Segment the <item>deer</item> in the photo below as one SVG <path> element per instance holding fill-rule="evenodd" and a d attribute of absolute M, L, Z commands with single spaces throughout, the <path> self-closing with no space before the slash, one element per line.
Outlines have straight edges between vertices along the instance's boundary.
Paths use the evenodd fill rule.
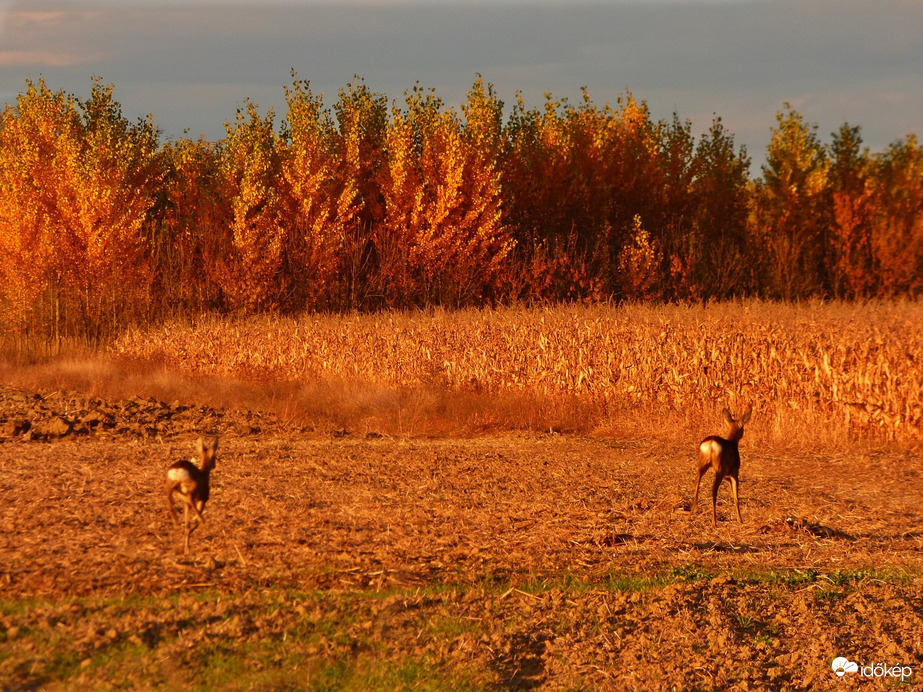
<path fill-rule="evenodd" d="M 727 439 L 716 435 L 705 437 L 698 447 L 698 472 L 694 496 L 690 512 L 694 513 L 696 509 L 700 482 L 709 469 L 716 471 L 712 490 L 713 504 L 712 522 L 713 528 L 717 528 L 717 494 L 722 483 L 726 478 L 730 484 L 738 521 L 742 523 L 742 518 L 740 513 L 738 488 L 740 463 L 739 444 L 744 432 L 744 426 L 750 419 L 752 412 L 752 404 L 737 420 L 726 407 L 721 411 L 727 427 Z"/>
<path fill-rule="evenodd" d="M 198 456 L 198 466 L 195 457 L 188 461 L 184 460 L 174 463 L 167 469 L 166 500 L 174 526 L 178 526 L 178 520 L 173 501 L 173 492 L 178 493 L 183 502 L 184 512 L 184 554 L 188 553 L 191 528 L 192 513 L 194 513 L 200 523 L 204 523 L 203 511 L 210 494 L 210 473 L 215 468 L 218 445 L 218 437 L 208 444 L 200 437 L 195 444 L 195 449 Z"/>

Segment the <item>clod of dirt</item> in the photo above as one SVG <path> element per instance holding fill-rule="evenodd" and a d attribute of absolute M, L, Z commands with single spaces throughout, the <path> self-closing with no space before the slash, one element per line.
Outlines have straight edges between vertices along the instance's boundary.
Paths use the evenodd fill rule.
<path fill-rule="evenodd" d="M 167 404 L 155 399 L 138 397 L 115 401 L 107 401 L 70 392 L 58 391 L 43 397 L 0 385 L 0 440 L 38 441 L 49 442 L 74 435 L 114 436 L 125 435 L 138 438 L 164 438 L 203 434 L 226 436 L 230 435 L 245 436 L 264 434 L 279 429 L 279 424 L 270 416 L 250 411 L 223 411 L 204 405 Z"/>
<path fill-rule="evenodd" d="M 764 534 L 795 532 L 803 533 L 811 536 L 823 538 L 836 538 L 848 540 L 855 540 L 855 538 L 849 534 L 840 530 L 812 522 L 808 520 L 795 517 L 786 517 L 785 519 L 772 522 L 764 525 L 757 530 L 757 533 Z"/>
<path fill-rule="evenodd" d="M 28 431 L 31 427 L 31 421 L 24 419 L 10 419 L 5 422 L 0 430 L 0 437 L 10 438 L 18 436 Z"/>
<path fill-rule="evenodd" d="M 53 437 L 62 437 L 68 435 L 73 430 L 73 424 L 68 420 L 59 416 L 55 416 L 47 423 L 43 425 L 42 432 L 47 435 Z"/>

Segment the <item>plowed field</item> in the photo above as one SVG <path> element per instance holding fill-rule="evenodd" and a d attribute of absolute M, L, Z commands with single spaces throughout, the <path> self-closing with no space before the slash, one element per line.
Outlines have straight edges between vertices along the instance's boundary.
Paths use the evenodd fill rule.
<path fill-rule="evenodd" d="M 923 674 L 923 463 L 915 453 L 885 448 L 844 452 L 765 451 L 742 444 L 742 525 L 736 522 L 726 487 L 719 494 L 718 530 L 711 527 L 708 476 L 698 513 L 690 514 L 696 442 L 532 434 L 433 439 L 392 437 L 371 431 L 311 431 L 284 424 L 265 414 L 146 399 L 109 400 L 1 387 L 0 402 L 0 683 L 3 689 L 114 687 L 269 689 L 377 688 L 849 689 L 861 680 L 879 685 L 919 683 Z M 182 555 L 182 533 L 170 524 L 162 489 L 167 465 L 190 455 L 198 435 L 219 435 L 221 443 L 205 524 L 192 533 L 190 554 Z M 890 677 L 838 679 L 830 665 L 838 655 Z"/>

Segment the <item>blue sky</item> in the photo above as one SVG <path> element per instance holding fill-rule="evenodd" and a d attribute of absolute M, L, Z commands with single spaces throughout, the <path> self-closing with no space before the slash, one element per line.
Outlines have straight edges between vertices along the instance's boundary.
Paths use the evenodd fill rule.
<path fill-rule="evenodd" d="M 130 119 L 151 113 L 167 138 L 189 135 L 218 139 L 245 98 L 284 115 L 283 85 L 289 83 L 292 67 L 333 105 L 338 90 L 359 73 L 370 87 L 396 101 L 417 82 L 436 89 L 448 105 L 459 105 L 478 72 L 494 84 L 501 99 L 512 105 L 518 89 L 530 106 L 541 106 L 544 92 L 576 100 L 584 84 L 597 103 L 613 102 L 627 89 L 648 103 L 655 118 L 669 119 L 674 111 L 691 120 L 696 134 L 706 130 L 715 112 L 752 156 L 756 174 L 778 112 L 787 100 L 818 128 L 823 141 L 845 121 L 862 126 L 865 142 L 875 152 L 911 132 L 923 136 L 923 0 L 623 0 L 584 2 L 505 0 L 373 0 L 346 2 L 227 0 L 0 1 L 0 100 L 12 103 L 29 78 L 44 77 L 50 88 L 87 96 L 92 74 L 115 85 L 115 96 Z"/>

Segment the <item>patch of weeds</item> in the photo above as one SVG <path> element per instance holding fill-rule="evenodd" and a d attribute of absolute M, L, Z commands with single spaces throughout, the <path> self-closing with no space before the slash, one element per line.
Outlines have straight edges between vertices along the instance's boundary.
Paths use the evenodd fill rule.
<path fill-rule="evenodd" d="M 307 689 L 322 692 L 344 689 L 355 676 L 355 667 L 352 663 L 339 659 L 337 660 L 322 660 L 313 668 L 306 672 Z"/>
<path fill-rule="evenodd" d="M 650 576 L 643 575 L 609 574 L 603 586 L 610 591 L 617 591 L 627 593 L 641 593 L 656 589 L 672 583 L 670 576 L 661 573 Z"/>
<path fill-rule="evenodd" d="M 712 578 L 713 575 L 700 567 L 688 564 L 671 568 L 670 575 L 674 582 L 685 583 L 691 583 L 701 581 L 706 581 Z"/>
<path fill-rule="evenodd" d="M 758 647 L 766 648 L 767 649 L 772 648 L 775 638 L 767 633 L 756 634 L 753 638 L 753 643 Z"/>
<path fill-rule="evenodd" d="M 191 681 L 193 685 L 205 689 L 280 689 L 303 688 L 323 690 L 341 689 L 349 684 L 355 673 L 355 664 L 350 658 L 314 659 L 303 653 L 302 645 L 293 640 L 283 643 L 281 638 L 241 644 L 231 643 L 199 648 L 190 655 L 188 664 L 183 668 L 192 672 Z"/>
<path fill-rule="evenodd" d="M 762 622 L 750 614 L 739 612 L 733 616 L 739 627 L 746 631 L 754 630 L 758 625 L 762 625 Z"/>
<path fill-rule="evenodd" d="M 772 570 L 765 572 L 747 572 L 736 577 L 741 581 L 756 585 L 762 584 L 777 585 L 781 585 L 787 587 L 792 587 L 799 586 L 816 582 L 820 574 L 813 568 L 809 568 L 805 570 L 793 569 L 780 571 Z"/>
<path fill-rule="evenodd" d="M 494 573 L 481 573 L 475 576 L 474 584 L 488 592 L 495 591 L 503 592 L 509 586 L 505 586 L 509 580 L 505 577 Z"/>
<path fill-rule="evenodd" d="M 390 691 L 395 690 L 420 690 L 437 692 L 443 690 L 471 691 L 485 689 L 486 686 L 464 678 L 459 678 L 444 670 L 440 670 L 438 675 L 433 674 L 437 668 L 429 659 L 421 657 L 410 657 L 397 661 L 380 661 L 366 674 L 356 676 L 353 682 L 357 689 Z"/>
<path fill-rule="evenodd" d="M 20 599 L 22 600 L 4 601 L 0 601 L 0 616 L 23 615 L 31 613 L 38 607 L 45 605 L 46 602 L 42 602 L 31 599 Z"/>
<path fill-rule="evenodd" d="M 20 627 L 15 637 L 4 643 L 2 660 L 9 671 L 22 682 L 26 680 L 52 680 L 66 679 L 76 674 L 80 669 L 82 657 L 79 651 L 80 647 L 71 634 L 52 627 L 39 626 L 33 627 Z"/>
<path fill-rule="evenodd" d="M 893 583 L 906 583 L 910 582 L 909 575 L 887 571 L 882 571 L 871 568 L 865 569 L 836 570 L 823 575 L 823 579 L 836 586 L 846 587 L 857 586 L 862 582 L 868 579 L 882 582 Z"/>
<path fill-rule="evenodd" d="M 774 640 L 779 637 L 780 630 L 777 624 L 773 623 L 769 623 L 759 618 L 756 614 L 750 613 L 738 612 L 732 616 L 738 627 L 742 632 L 751 636 L 753 640 L 754 644 L 762 644 L 767 647 L 771 646 Z"/>
<path fill-rule="evenodd" d="M 482 633 L 485 629 L 483 623 L 478 620 L 470 619 L 449 615 L 435 617 L 427 622 L 426 631 L 432 638 L 439 640 L 447 639 L 450 640 L 455 639 L 464 634 L 470 634 L 477 635 Z"/>
<path fill-rule="evenodd" d="M 395 660 L 384 660 L 360 655 L 358 656 L 317 660 L 305 666 L 297 674 L 294 666 L 289 666 L 270 676 L 266 670 L 261 675 L 247 674 L 247 687 L 260 687 L 276 689 L 293 688 L 324 692 L 347 689 L 375 691 L 410 690 L 480 690 L 486 686 L 453 674 L 427 658 L 408 656 Z"/>
<path fill-rule="evenodd" d="M 144 644 L 135 644 L 128 642 L 121 642 L 98 652 L 92 656 L 86 670 L 89 675 L 98 679 L 104 679 L 108 685 L 127 688 L 136 687 L 143 682 L 146 686 L 158 681 L 151 676 L 149 650 Z M 56 679 L 67 679 L 67 676 Z"/>
<path fill-rule="evenodd" d="M 649 573 L 610 572 L 601 577 L 587 578 L 570 574 L 555 578 L 532 578 L 514 588 L 532 594 L 539 594 L 552 590 L 557 590 L 569 594 L 580 594 L 595 589 L 600 589 L 612 592 L 635 593 L 642 593 L 678 583 L 691 583 L 710 580 L 715 575 L 691 564 L 672 568 L 668 571 L 653 571 Z M 505 592 L 512 585 L 504 584 L 497 586 L 497 592 Z"/>
<path fill-rule="evenodd" d="M 819 588 L 815 589 L 813 594 L 815 601 L 822 601 L 832 603 L 844 599 L 847 594 L 847 589 L 833 585 L 821 585 Z"/>
<path fill-rule="evenodd" d="M 553 591 L 557 591 L 575 595 L 584 593 L 600 586 L 600 584 L 586 577 L 569 573 L 565 573 L 553 577 L 541 576 L 532 576 L 517 585 L 510 582 L 498 585 L 498 593 L 504 593 L 511 587 L 529 594 L 538 595 Z"/>
<path fill-rule="evenodd" d="M 243 675 L 248 672 L 246 662 L 249 657 L 249 652 L 242 648 L 233 649 L 223 644 L 217 644 L 212 646 L 199 648 L 190 653 L 188 669 L 196 671 L 195 680 L 213 689 L 227 688 L 236 680 L 240 680 Z"/>
<path fill-rule="evenodd" d="M 644 592 L 664 586 L 674 582 L 671 575 L 661 573 L 645 574 L 610 572 L 603 577 L 592 579 L 569 574 L 554 578 L 541 578 L 533 577 L 514 588 L 529 594 L 536 595 L 554 590 L 573 595 L 579 595 L 594 589 L 600 589 L 613 592 Z M 509 589 L 511 585 L 504 584 L 498 591 L 503 592 Z"/>

